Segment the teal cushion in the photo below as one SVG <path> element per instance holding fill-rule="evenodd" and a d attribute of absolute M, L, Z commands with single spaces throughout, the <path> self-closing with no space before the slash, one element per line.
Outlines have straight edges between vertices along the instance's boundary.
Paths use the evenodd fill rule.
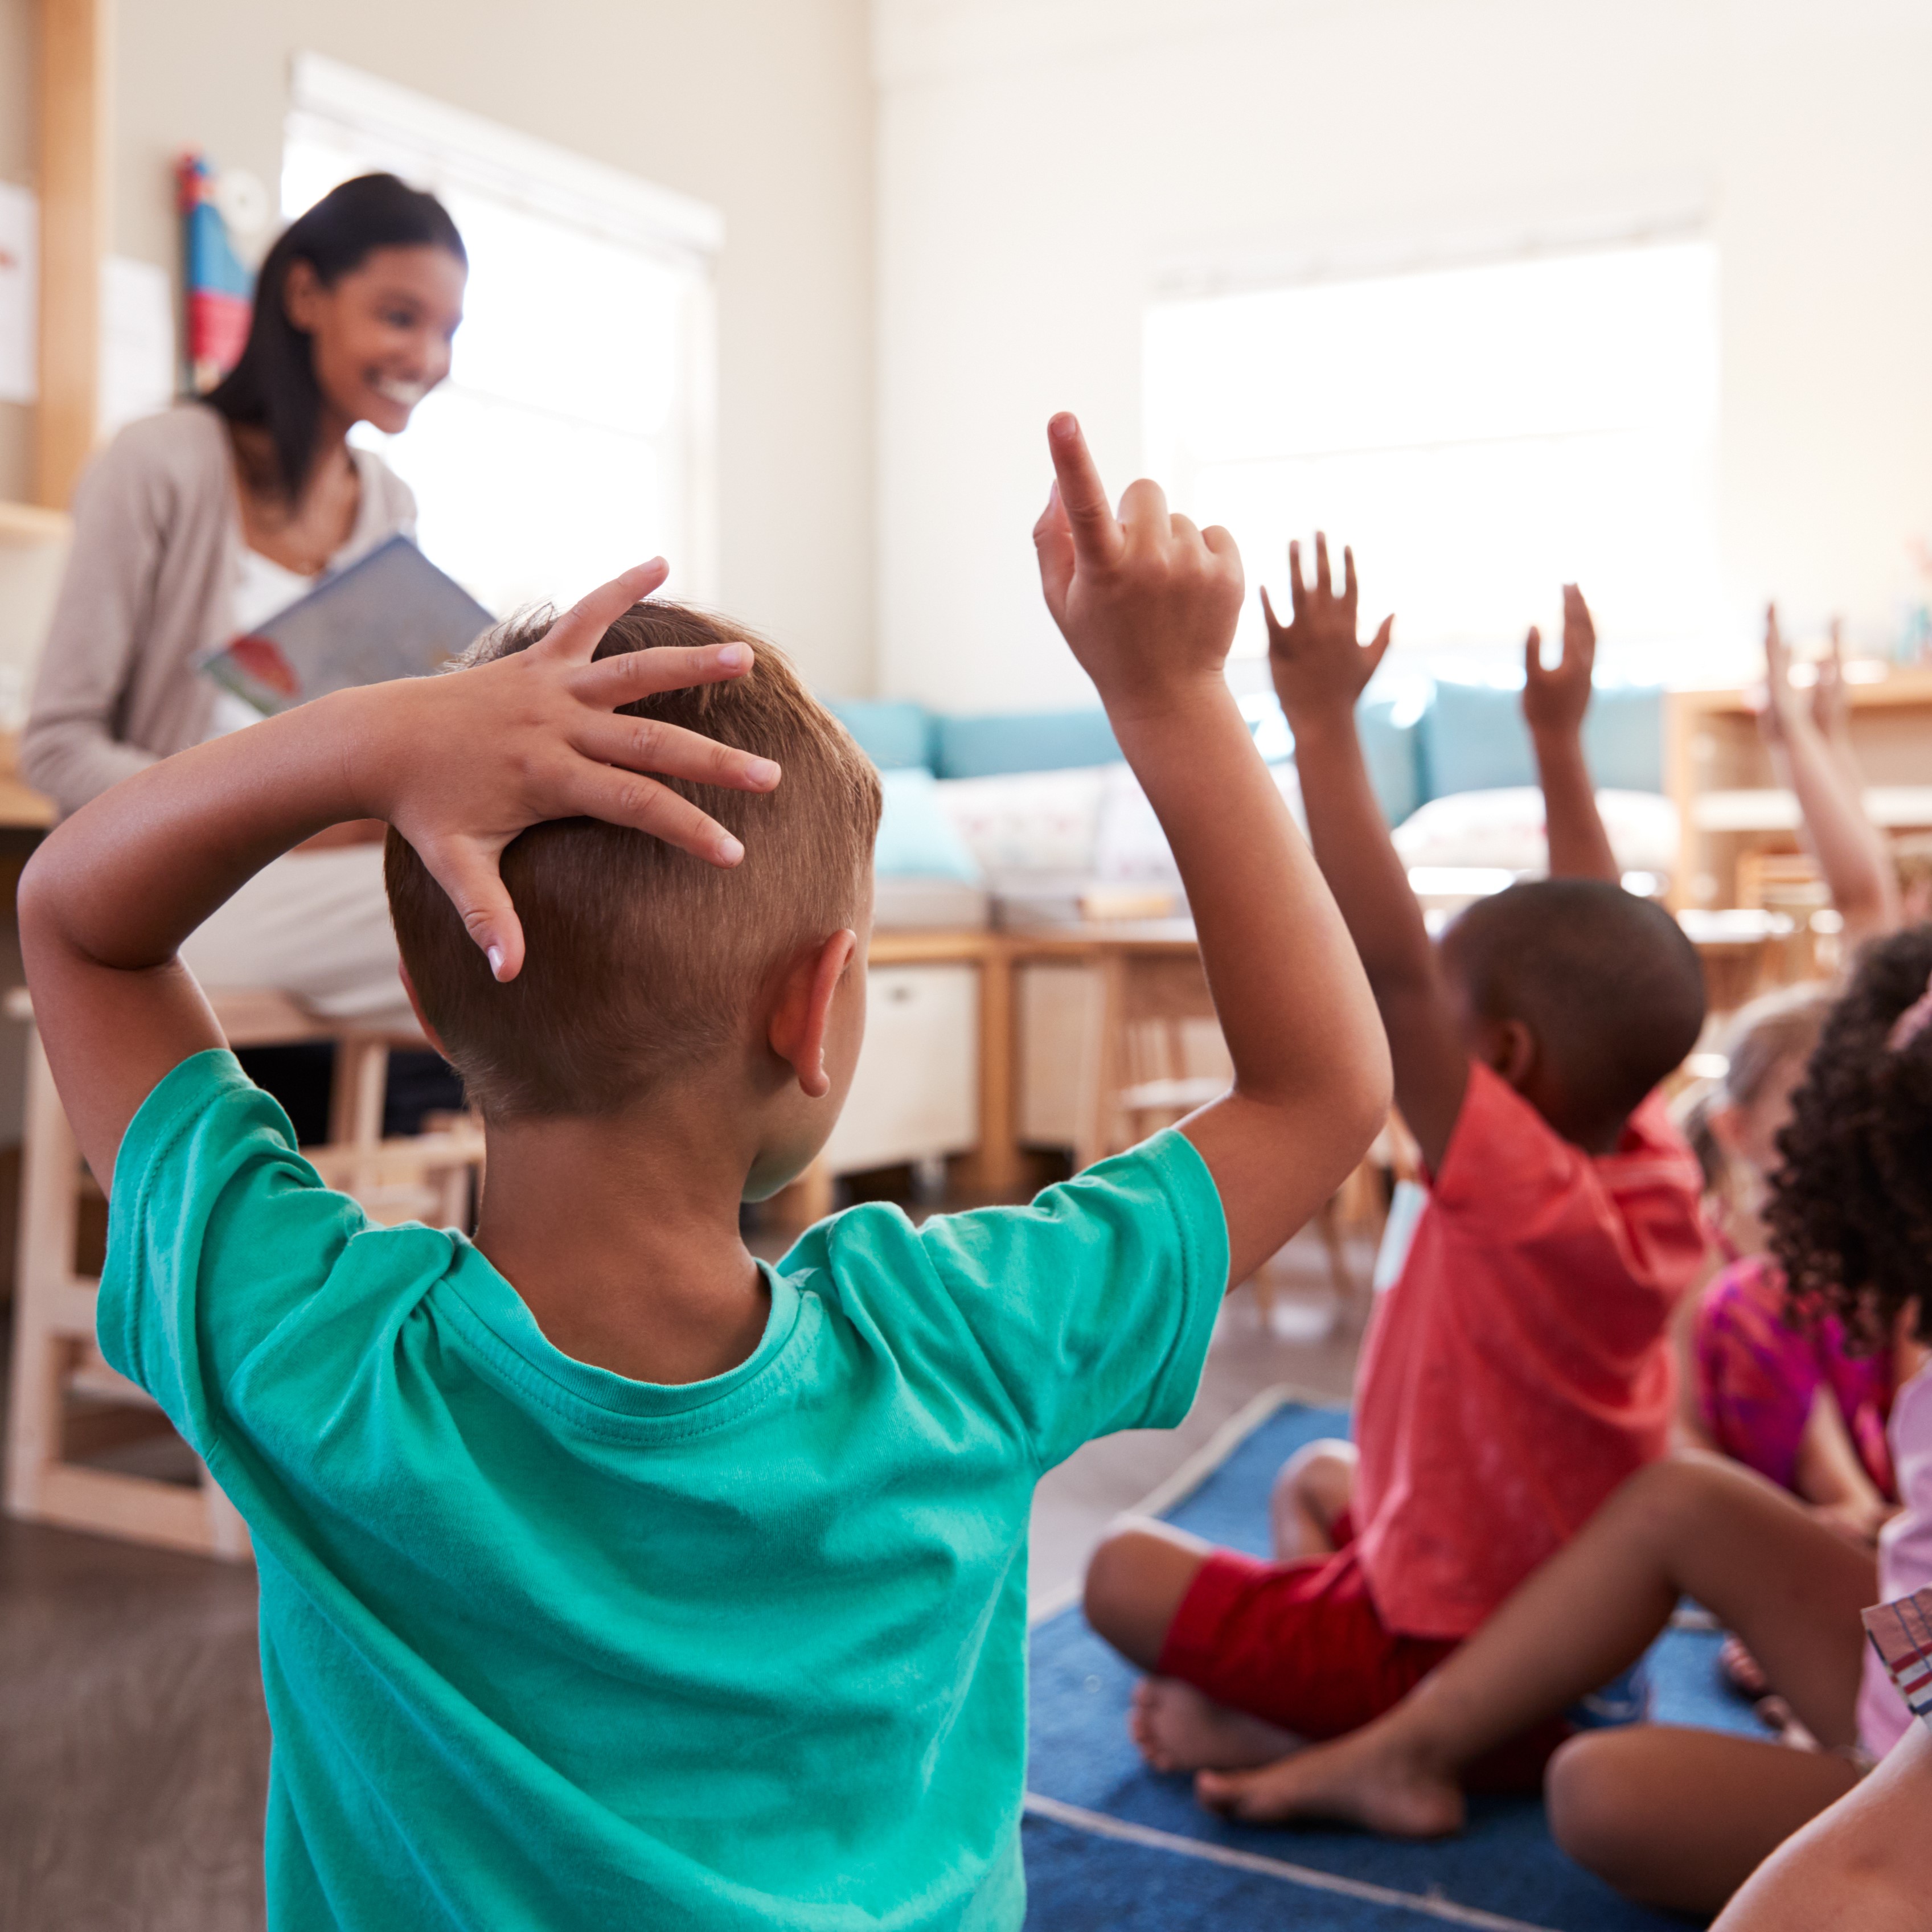
<path fill-rule="evenodd" d="M 1594 694 L 1584 728 L 1584 742 L 1594 782 L 1600 788 L 1661 793 L 1664 789 L 1663 766 L 1664 692 L 1658 686 L 1600 686 Z"/>
<path fill-rule="evenodd" d="M 1412 689 L 1389 697 L 1365 698 L 1357 706 L 1358 731 L 1372 788 L 1388 823 L 1393 826 L 1406 819 L 1425 800 L 1420 763 L 1420 699 Z M 1257 747 L 1271 764 L 1292 756 L 1292 734 L 1272 692 L 1244 698 L 1241 708 L 1253 731 Z"/>
<path fill-rule="evenodd" d="M 930 766 L 932 761 L 932 720 L 923 706 L 912 700 L 826 700 L 826 707 L 842 722 L 860 747 L 881 771 Z"/>
<path fill-rule="evenodd" d="M 1430 797 L 1537 783 L 1537 773 L 1528 730 L 1521 716 L 1521 689 L 1440 680 L 1422 721 L 1422 770 Z M 1662 790 L 1662 692 L 1657 687 L 1600 686 L 1594 693 L 1584 727 L 1584 745 L 1594 782 L 1600 788 L 1659 792 Z"/>
<path fill-rule="evenodd" d="M 1078 710 L 969 716 L 941 716 L 936 719 L 936 770 L 941 778 L 957 778 L 1090 766 L 1117 762 L 1122 756 L 1103 710 L 1096 706 Z"/>
<path fill-rule="evenodd" d="M 981 878 L 980 869 L 957 828 L 939 803 L 933 774 L 922 768 L 902 768 L 882 771 L 883 813 L 874 852 L 875 870 L 880 874 L 946 878 L 976 884 Z"/>
<path fill-rule="evenodd" d="M 1420 727 L 1415 706 L 1405 698 L 1365 699 L 1358 704 L 1357 712 L 1358 732 L 1370 780 L 1387 823 L 1392 826 L 1403 822 L 1424 800 L 1420 759 Z"/>

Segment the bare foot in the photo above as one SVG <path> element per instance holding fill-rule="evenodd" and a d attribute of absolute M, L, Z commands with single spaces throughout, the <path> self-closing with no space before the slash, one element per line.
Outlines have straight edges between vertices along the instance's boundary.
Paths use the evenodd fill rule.
<path fill-rule="evenodd" d="M 1219 1704 L 1184 1682 L 1151 1676 L 1141 1680 L 1136 1688 L 1128 1726 L 1134 1742 L 1151 1768 L 1163 1772 L 1245 1768 L 1268 1763 L 1298 1748 L 1301 1741 L 1291 1733 Z"/>
<path fill-rule="evenodd" d="M 1426 1838 L 1449 1834 L 1461 1828 L 1465 1820 L 1464 1797 L 1454 1779 L 1418 1762 L 1371 1726 L 1331 1742 L 1313 1745 L 1255 1770 L 1229 1772 L 1203 1769 L 1196 1778 L 1196 1796 L 1202 1804 L 1238 1820 L 1276 1823 L 1297 1819 L 1331 1819 L 1398 1837 Z"/>

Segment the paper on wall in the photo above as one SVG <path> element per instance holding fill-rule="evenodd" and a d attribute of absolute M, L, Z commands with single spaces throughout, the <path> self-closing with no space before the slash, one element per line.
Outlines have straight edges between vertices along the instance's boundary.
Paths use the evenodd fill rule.
<path fill-rule="evenodd" d="M 111 256 L 102 263 L 101 322 L 98 435 L 104 442 L 127 422 L 166 408 L 174 398 L 176 370 L 172 279 L 167 270 L 151 262 Z"/>
<path fill-rule="evenodd" d="M 36 198 L 29 190 L 12 184 L 0 182 L 0 400 L 31 404 L 38 394 L 38 211 Z"/>

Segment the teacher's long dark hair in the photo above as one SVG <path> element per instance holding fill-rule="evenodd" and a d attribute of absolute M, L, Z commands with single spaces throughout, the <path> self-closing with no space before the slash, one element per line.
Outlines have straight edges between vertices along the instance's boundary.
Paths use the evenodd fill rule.
<path fill-rule="evenodd" d="M 274 460 L 272 473 L 248 481 L 292 505 L 300 496 L 316 454 L 323 400 L 316 375 L 311 338 L 290 319 L 286 294 L 292 265 L 306 261 L 319 283 L 328 288 L 382 248 L 432 246 L 445 250 L 466 266 L 467 258 L 459 232 L 447 211 L 434 196 L 411 188 L 392 174 L 374 173 L 343 182 L 290 224 L 272 245 L 259 272 L 250 332 L 242 355 L 232 371 L 203 400 L 232 423 L 264 430 Z"/>

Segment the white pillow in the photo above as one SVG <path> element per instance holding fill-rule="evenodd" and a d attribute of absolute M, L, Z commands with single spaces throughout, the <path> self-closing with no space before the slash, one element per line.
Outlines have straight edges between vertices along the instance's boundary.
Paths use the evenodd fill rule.
<path fill-rule="evenodd" d="M 1433 800 L 1419 808 L 1392 834 L 1396 848 L 1406 867 L 1479 868 L 1538 874 L 1547 869 L 1543 794 L 1537 787 L 1514 787 L 1456 794 Z M 1607 789 L 1597 793 L 1598 806 L 1618 864 L 1626 872 L 1646 872 L 1666 878 L 1676 870 L 1679 851 L 1679 818 L 1673 802 L 1657 794 Z"/>
<path fill-rule="evenodd" d="M 1130 767 L 1124 763 L 1106 768 L 1106 782 L 1100 805 L 1094 866 L 1095 878 L 1103 884 L 1151 884 L 1180 890 L 1180 874 L 1156 816 Z M 1270 774 L 1298 824 L 1306 830 L 1298 775 L 1291 762 L 1270 766 Z"/>
<path fill-rule="evenodd" d="M 1108 768 L 1097 766 L 937 782 L 932 789 L 938 802 L 952 821 L 982 871 L 989 874 L 1019 872 L 1089 874 L 1093 870 L 1099 815 Z"/>

